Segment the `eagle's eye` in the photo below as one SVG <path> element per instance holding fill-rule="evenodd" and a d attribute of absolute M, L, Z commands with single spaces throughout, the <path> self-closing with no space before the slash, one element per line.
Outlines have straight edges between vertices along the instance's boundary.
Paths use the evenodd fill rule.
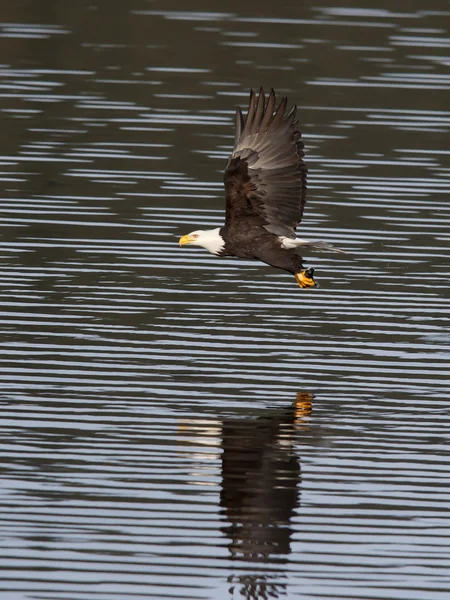
<path fill-rule="evenodd" d="M 195 239 L 196 239 L 200 236 L 198 234 L 194 234 L 192 237 Z"/>

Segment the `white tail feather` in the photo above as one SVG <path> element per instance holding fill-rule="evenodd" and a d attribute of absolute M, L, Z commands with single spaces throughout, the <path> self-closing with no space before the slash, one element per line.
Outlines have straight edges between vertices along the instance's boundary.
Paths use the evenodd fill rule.
<path fill-rule="evenodd" d="M 299 238 L 280 237 L 281 244 L 283 248 L 288 249 L 292 249 L 304 246 L 313 250 L 322 251 L 331 251 L 345 254 L 347 253 L 325 242 L 321 241 L 312 241 Z"/>

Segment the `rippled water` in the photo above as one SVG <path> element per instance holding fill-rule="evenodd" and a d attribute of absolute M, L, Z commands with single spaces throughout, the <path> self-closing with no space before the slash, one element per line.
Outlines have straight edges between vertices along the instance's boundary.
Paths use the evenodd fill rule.
<path fill-rule="evenodd" d="M 2 146 L 0 161 L 3 190 L 0 203 L 1 311 L 1 445 L 0 592 L 5 599 L 99 600 L 149 598 L 445 599 L 450 589 L 449 449 L 449 308 L 450 172 L 448 88 L 449 6 L 442 2 L 334 4 L 329 7 L 308 3 L 278 5 L 264 1 L 197 3 L 191 12 L 182 3 L 154 1 L 58 3 L 46 0 L 5 5 L 0 12 Z M 201 250 L 177 247 L 177 237 L 201 226 L 219 226 L 223 219 L 222 171 L 233 140 L 234 105 L 246 103 L 249 88 L 265 85 L 298 103 L 309 167 L 309 200 L 300 236 L 331 242 L 349 254 L 310 254 L 321 288 L 301 291 L 291 276 L 257 263 L 216 258 Z"/>

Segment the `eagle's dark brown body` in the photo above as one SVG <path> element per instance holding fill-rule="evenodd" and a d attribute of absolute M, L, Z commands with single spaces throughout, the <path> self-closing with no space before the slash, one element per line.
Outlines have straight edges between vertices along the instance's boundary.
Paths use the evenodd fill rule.
<path fill-rule="evenodd" d="M 294 274 L 303 268 L 302 259 L 297 250 L 287 250 L 281 246 L 280 236 L 295 237 L 295 228 L 301 219 L 306 199 L 306 167 L 303 161 L 304 148 L 295 118 L 296 106 L 286 115 L 287 98 L 283 99 L 275 113 L 275 96 L 272 90 L 266 105 L 263 90 L 258 96 L 251 94 L 248 113 L 245 121 L 238 107 L 236 115 L 236 127 L 235 148 L 228 162 L 224 175 L 224 181 L 227 199 L 225 226 L 219 230 L 225 242 L 223 254 L 245 258 L 254 258 Z"/>
<path fill-rule="evenodd" d="M 288 250 L 282 247 L 278 236 L 272 234 L 260 227 L 243 222 L 236 227 L 230 229 L 225 226 L 220 229 L 220 234 L 225 242 L 225 246 L 218 256 L 235 256 L 240 258 L 257 259 L 276 268 L 282 269 L 294 274 L 300 272 L 303 267 L 303 260 L 296 249 Z"/>

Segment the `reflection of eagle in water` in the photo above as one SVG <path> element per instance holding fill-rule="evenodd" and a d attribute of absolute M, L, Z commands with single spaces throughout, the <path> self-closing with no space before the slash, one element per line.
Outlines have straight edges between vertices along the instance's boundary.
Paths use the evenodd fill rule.
<path fill-rule="evenodd" d="M 222 487 L 220 501 L 227 522 L 222 528 L 229 541 L 228 547 L 232 560 L 242 562 L 235 575 L 229 577 L 228 581 L 236 586 L 237 596 L 252 600 L 261 600 L 285 595 L 287 583 L 285 566 L 289 559 L 291 539 L 294 531 L 292 520 L 299 505 L 301 473 L 300 462 L 295 445 L 301 431 L 308 428 L 309 417 L 311 413 L 313 396 L 307 392 L 299 392 L 293 406 L 271 410 L 256 419 L 226 419 L 222 425 Z"/>
<path fill-rule="evenodd" d="M 180 245 L 190 244 L 200 246 L 219 256 L 229 256 L 258 259 L 275 267 L 292 273 L 301 288 L 314 287 L 313 268 L 303 269 L 303 260 L 299 253 L 301 247 L 336 250 L 324 242 L 313 242 L 295 237 L 295 230 L 301 221 L 306 199 L 306 179 L 307 169 L 303 160 L 304 152 L 296 115 L 296 105 L 287 113 L 287 97 L 283 98 L 277 108 L 273 89 L 266 102 L 262 88 L 258 96 L 251 90 L 248 112 L 245 118 L 238 106 L 236 113 L 236 130 L 234 148 L 226 167 L 224 178 L 226 193 L 226 217 L 224 226 L 211 230 L 198 230 L 180 238 Z"/>

